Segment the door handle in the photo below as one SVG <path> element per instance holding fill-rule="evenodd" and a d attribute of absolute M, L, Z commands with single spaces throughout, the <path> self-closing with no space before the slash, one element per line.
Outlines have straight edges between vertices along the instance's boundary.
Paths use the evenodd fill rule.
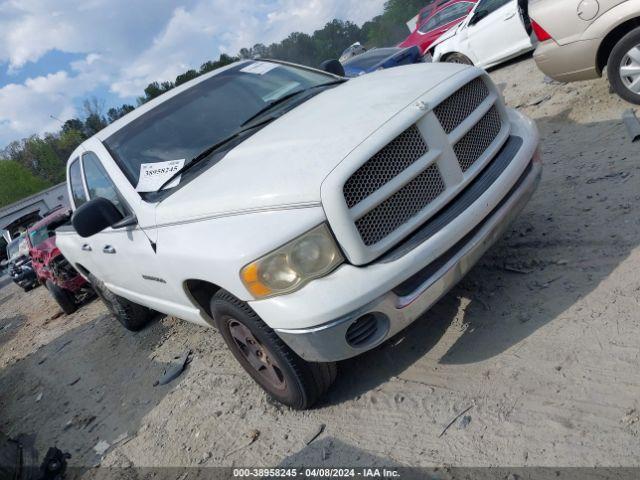
<path fill-rule="evenodd" d="M 507 14 L 504 18 L 505 21 L 510 19 L 512 18 L 517 14 L 514 12 Z"/>
<path fill-rule="evenodd" d="M 115 248 L 109 245 L 106 245 L 103 249 L 103 253 L 108 254 L 115 254 L 116 252 Z"/>
<path fill-rule="evenodd" d="M 90 245 L 85 243 L 85 244 L 82 245 L 81 249 L 88 252 L 92 251 L 92 249 Z"/>

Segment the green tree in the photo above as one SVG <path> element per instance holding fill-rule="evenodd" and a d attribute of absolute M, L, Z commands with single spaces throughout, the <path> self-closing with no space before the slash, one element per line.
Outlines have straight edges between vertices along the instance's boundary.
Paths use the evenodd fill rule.
<path fill-rule="evenodd" d="M 52 185 L 45 180 L 34 176 L 23 166 L 13 161 L 7 160 L 0 160 L 0 178 L 3 180 L 0 183 L 0 207 L 6 206 L 32 194 L 36 193 Z"/>

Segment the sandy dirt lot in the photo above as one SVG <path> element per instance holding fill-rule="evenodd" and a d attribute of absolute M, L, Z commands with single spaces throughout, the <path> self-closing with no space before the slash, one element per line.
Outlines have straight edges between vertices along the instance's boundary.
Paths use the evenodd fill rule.
<path fill-rule="evenodd" d="M 459 285 L 419 321 L 392 341 L 358 358 L 339 364 L 339 378 L 326 400 L 311 411 L 296 412 L 271 403 L 231 357 L 217 332 L 171 318 L 160 319 L 138 334 L 126 332 L 96 300 L 72 315 L 63 317 L 43 287 L 26 294 L 12 284 L 0 289 L 0 430 L 9 435 L 27 434 L 41 454 L 54 443 L 72 454 L 71 465 L 164 466 L 385 465 L 532 466 L 637 466 L 640 462 L 640 375 L 638 368 L 640 345 L 640 221 L 637 208 L 640 198 L 640 147 L 630 142 L 620 116 L 628 105 L 609 94 L 606 80 L 567 85 L 548 84 L 529 58 L 492 72 L 495 82 L 503 86 L 507 103 L 534 118 L 539 126 L 546 165 L 539 191 L 509 232 Z M 192 362 L 178 379 L 165 386 L 153 386 L 168 364 L 188 349 L 193 352 Z M 444 434 L 440 434 L 451 419 L 468 409 Z M 322 433 L 308 446 L 305 440 L 324 425 Z M 98 454 L 94 446 L 108 443 L 106 452 Z"/>

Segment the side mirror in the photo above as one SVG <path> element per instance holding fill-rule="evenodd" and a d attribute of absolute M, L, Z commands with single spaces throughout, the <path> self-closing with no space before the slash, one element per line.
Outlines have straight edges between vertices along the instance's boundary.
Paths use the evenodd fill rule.
<path fill-rule="evenodd" d="M 489 15 L 489 12 L 486 10 L 477 10 L 469 22 L 469 25 L 474 25 L 476 24 Z"/>
<path fill-rule="evenodd" d="M 94 235 L 104 230 L 109 227 L 122 227 L 133 224 L 130 222 L 125 222 L 129 217 L 125 218 L 112 202 L 102 197 L 97 197 L 80 206 L 72 216 L 72 224 L 74 228 L 81 237 L 86 238 Z"/>
<path fill-rule="evenodd" d="M 329 73 L 343 77 L 345 76 L 345 71 L 343 66 L 336 58 L 331 60 L 327 60 L 323 62 L 320 67 L 320 69 Z"/>

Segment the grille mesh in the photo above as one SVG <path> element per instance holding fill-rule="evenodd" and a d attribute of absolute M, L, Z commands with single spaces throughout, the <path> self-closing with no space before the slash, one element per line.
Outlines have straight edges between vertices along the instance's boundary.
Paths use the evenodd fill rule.
<path fill-rule="evenodd" d="M 364 244 L 368 246 L 374 245 L 386 237 L 418 213 L 445 190 L 445 184 L 436 165 L 432 165 L 391 196 L 355 222 Z"/>
<path fill-rule="evenodd" d="M 358 169 L 346 182 L 343 189 L 344 196 L 348 207 L 352 208 L 391 180 L 428 152 L 428 147 L 416 126 L 414 125 L 402 133 Z"/>
<path fill-rule="evenodd" d="M 478 160 L 496 138 L 501 130 L 501 118 L 495 106 L 490 109 L 470 131 L 455 144 L 454 151 L 457 157 L 461 169 L 465 172 Z"/>
<path fill-rule="evenodd" d="M 441 103 L 433 110 L 435 114 L 446 133 L 449 134 L 458 126 L 488 97 L 489 93 L 487 86 L 481 78 L 477 78 L 461 88 Z"/>

